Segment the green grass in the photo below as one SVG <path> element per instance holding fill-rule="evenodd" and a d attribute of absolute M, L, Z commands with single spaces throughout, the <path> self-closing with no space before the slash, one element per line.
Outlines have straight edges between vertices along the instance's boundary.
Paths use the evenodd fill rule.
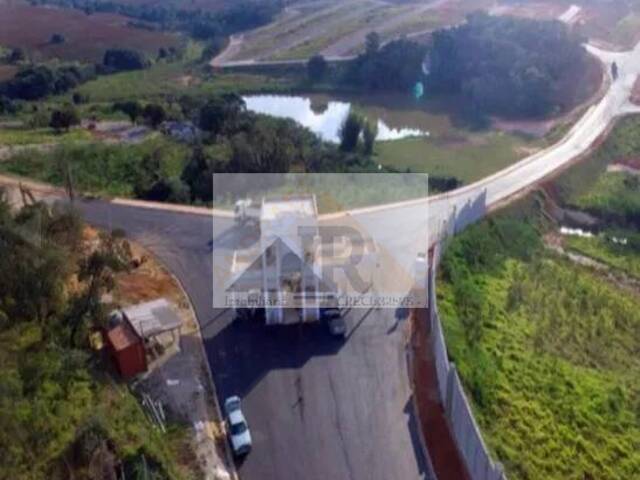
<path fill-rule="evenodd" d="M 640 279 L 640 256 L 632 244 L 622 245 L 613 242 L 610 237 L 613 236 L 620 239 L 625 237 L 628 241 L 637 236 L 636 232 L 627 232 L 622 231 L 588 238 L 587 237 L 571 236 L 565 239 L 564 243 L 566 248 L 570 250 L 592 258 L 614 269 L 622 272 L 634 278 Z"/>
<path fill-rule="evenodd" d="M 34 322 L 2 327 L 0 334 L 0 364 L 2 368 L 0 375 L 4 388 L 2 407 L 4 415 L 9 415 L 9 404 L 13 415 L 9 430 L 2 434 L 3 445 L 12 444 L 11 458 L 4 458 L 0 465 L 0 476 L 7 478 L 37 479 L 42 478 L 67 478 L 68 471 L 63 467 L 64 475 L 54 475 L 55 465 L 64 466 L 63 457 L 69 462 L 80 462 L 74 453 L 83 450 L 76 445 L 81 432 L 88 430 L 102 432 L 112 443 L 118 458 L 139 457 L 141 453 L 158 464 L 173 478 L 197 478 L 191 468 L 183 464 L 183 456 L 189 440 L 186 426 L 169 421 L 167 434 L 163 434 L 148 421 L 140 405 L 127 387 L 88 367 L 85 352 L 53 347 L 43 341 L 43 328 Z"/>
<path fill-rule="evenodd" d="M 276 91 L 290 85 L 284 80 L 271 78 L 265 75 L 254 75 L 238 73 L 226 73 L 204 74 L 205 67 L 199 62 L 204 46 L 196 42 L 189 42 L 183 60 L 167 63 L 158 62 L 148 69 L 101 76 L 77 88 L 76 91 L 89 97 L 91 103 L 101 103 L 132 99 L 145 100 L 161 99 L 169 96 L 178 97 L 185 94 L 199 95 L 204 97 L 218 93 L 253 91 Z M 53 102 L 68 101 L 70 94 L 62 97 L 52 99 Z"/>
<path fill-rule="evenodd" d="M 81 94 L 88 95 L 92 102 L 110 102 L 134 98 L 151 100 L 165 97 L 171 95 L 178 97 L 185 94 L 190 94 L 204 96 L 220 93 L 239 92 L 249 91 L 253 92 L 282 90 L 287 83 L 264 75 L 236 74 L 217 74 L 210 78 L 202 79 L 197 72 L 190 76 L 180 65 L 168 64 L 159 64 L 147 70 L 128 72 L 100 77 L 79 87 L 78 90 Z"/>
<path fill-rule="evenodd" d="M 158 137 L 138 145 L 104 145 L 100 144 L 82 145 L 63 145 L 50 152 L 22 152 L 8 160 L 0 163 L 0 171 L 26 177 L 61 186 L 65 184 L 65 171 L 62 165 L 64 160 L 69 163 L 74 184 L 79 191 L 113 196 L 133 197 L 135 184 L 141 177 L 144 159 L 156 154 L 161 158 L 161 172 L 165 178 L 179 178 L 189 154 L 187 147 Z"/>
<path fill-rule="evenodd" d="M 602 183 L 601 187 L 606 187 L 607 180 L 602 180 L 601 176 L 605 173 L 608 165 L 613 162 L 637 158 L 640 154 L 640 116 L 634 115 L 620 120 L 604 143 L 588 158 L 578 164 L 574 165 L 555 182 L 555 188 L 562 202 L 574 206 L 586 205 L 586 196 L 592 195 L 592 190 L 598 182 Z"/>
<path fill-rule="evenodd" d="M 583 480 L 587 478 L 607 480 L 636 478 L 640 469 L 640 374 L 640 300 L 634 294 L 618 289 L 587 269 L 546 253 L 539 253 L 528 259 L 517 259 L 507 253 L 507 260 L 488 262 L 485 269 L 466 262 L 466 273 L 456 276 L 455 283 L 443 278 L 438 287 L 438 301 L 450 357 L 456 363 L 486 441 L 493 453 L 505 466 L 508 478 L 515 480 Z M 477 229 L 470 229 L 455 240 L 446 255 L 458 255 L 460 241 L 480 249 L 486 246 L 486 235 Z M 480 291 L 477 309 L 471 316 L 461 305 L 468 305 L 468 298 L 459 298 L 466 291 L 459 286 L 469 281 Z M 511 235 L 508 243 L 519 243 L 520 237 Z M 474 325 L 474 335 L 470 335 L 470 324 Z"/>
<path fill-rule="evenodd" d="M 493 132 L 489 134 L 464 136 L 460 143 L 453 142 L 450 144 L 438 142 L 429 137 L 423 138 L 412 138 L 376 143 L 376 161 L 384 165 L 388 165 L 400 170 L 411 169 L 410 171 L 428 173 L 434 175 L 447 175 L 454 176 L 464 182 L 469 183 L 487 176 L 508 166 L 527 155 L 517 149 L 527 142 L 516 136 L 502 133 Z"/>
<path fill-rule="evenodd" d="M 601 216 L 618 220 L 622 222 L 630 221 L 640 213 L 640 176 L 625 172 L 608 172 L 601 175 L 589 191 L 575 198 L 573 204 L 579 208 L 595 213 Z"/>
<path fill-rule="evenodd" d="M 36 144 L 59 143 L 64 142 L 87 141 L 91 139 L 90 133 L 83 129 L 72 129 L 68 132 L 56 133 L 50 128 L 33 129 L 21 128 L 0 128 L 0 146 L 14 146 Z"/>

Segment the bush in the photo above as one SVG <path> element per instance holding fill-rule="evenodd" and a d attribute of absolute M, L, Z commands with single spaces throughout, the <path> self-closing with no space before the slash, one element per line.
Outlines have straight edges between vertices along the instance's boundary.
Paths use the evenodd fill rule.
<path fill-rule="evenodd" d="M 328 69 L 328 65 L 323 55 L 315 55 L 310 58 L 307 64 L 307 75 L 309 80 L 313 83 L 320 82 L 324 80 Z"/>
<path fill-rule="evenodd" d="M 151 62 L 145 54 L 137 51 L 125 49 L 110 49 L 105 52 L 103 60 L 103 64 L 108 70 L 112 72 L 136 70 L 145 69 L 151 66 Z"/>
<path fill-rule="evenodd" d="M 64 130 L 68 131 L 71 126 L 77 125 L 81 122 L 77 110 L 71 105 L 66 105 L 61 109 L 52 111 L 50 122 L 50 125 L 54 130 L 59 131 Z"/>
<path fill-rule="evenodd" d="M 37 100 L 52 95 L 62 94 L 95 77 L 95 69 L 88 66 L 64 65 L 54 69 L 44 65 L 39 65 L 22 69 L 10 80 L 0 83 L 0 94 L 12 99 Z"/>
<path fill-rule="evenodd" d="M 66 42 L 66 41 L 65 37 L 61 34 L 57 33 L 53 33 L 50 39 L 50 43 L 54 45 L 62 44 Z"/>

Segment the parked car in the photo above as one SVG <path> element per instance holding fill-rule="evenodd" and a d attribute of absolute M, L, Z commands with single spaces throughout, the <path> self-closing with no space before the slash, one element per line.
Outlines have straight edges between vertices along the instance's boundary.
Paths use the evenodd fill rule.
<path fill-rule="evenodd" d="M 331 335 L 338 337 L 345 337 L 347 332 L 347 328 L 345 320 L 339 308 L 327 308 L 322 310 L 321 314 L 321 318 L 327 321 L 328 328 Z"/>
<path fill-rule="evenodd" d="M 226 399 L 224 403 L 224 407 L 229 431 L 230 441 L 234 455 L 237 457 L 246 455 L 251 451 L 252 445 L 252 440 L 249 428 L 241 408 L 241 399 L 237 396 L 233 396 Z"/>

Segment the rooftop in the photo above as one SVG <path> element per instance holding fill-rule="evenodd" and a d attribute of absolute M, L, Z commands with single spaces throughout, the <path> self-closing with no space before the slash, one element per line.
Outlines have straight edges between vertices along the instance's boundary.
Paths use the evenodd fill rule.
<path fill-rule="evenodd" d="M 317 217 L 317 211 L 315 199 L 314 195 L 293 195 L 287 196 L 269 198 L 265 198 L 262 205 L 261 218 L 264 221 L 272 221 L 287 216 L 310 217 L 314 218 Z"/>
<path fill-rule="evenodd" d="M 180 318 L 170 303 L 167 299 L 162 298 L 154 301 L 136 305 L 122 309 L 123 313 L 129 321 L 137 334 L 143 338 L 147 338 L 165 332 L 179 328 L 182 322 Z"/>
<path fill-rule="evenodd" d="M 141 341 L 140 337 L 136 333 L 132 328 L 128 322 L 124 321 L 107 332 L 108 341 L 113 347 L 114 351 L 120 351 L 125 349 L 128 347 Z"/>

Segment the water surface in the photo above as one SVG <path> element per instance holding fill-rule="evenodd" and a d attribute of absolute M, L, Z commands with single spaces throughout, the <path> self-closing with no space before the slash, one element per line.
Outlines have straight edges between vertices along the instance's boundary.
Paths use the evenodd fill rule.
<path fill-rule="evenodd" d="M 354 102 L 339 100 L 325 100 L 320 97 L 273 95 L 251 95 L 243 97 L 249 111 L 270 115 L 275 117 L 292 119 L 303 126 L 308 128 L 324 140 L 335 143 L 339 142 L 339 132 L 342 124 Z M 428 136 L 429 132 L 409 124 L 401 126 L 396 125 L 390 126 L 380 118 L 371 118 L 369 114 L 364 113 L 370 120 L 377 121 L 378 131 L 377 140 L 382 141 L 396 140 L 409 137 L 421 137 Z"/>

